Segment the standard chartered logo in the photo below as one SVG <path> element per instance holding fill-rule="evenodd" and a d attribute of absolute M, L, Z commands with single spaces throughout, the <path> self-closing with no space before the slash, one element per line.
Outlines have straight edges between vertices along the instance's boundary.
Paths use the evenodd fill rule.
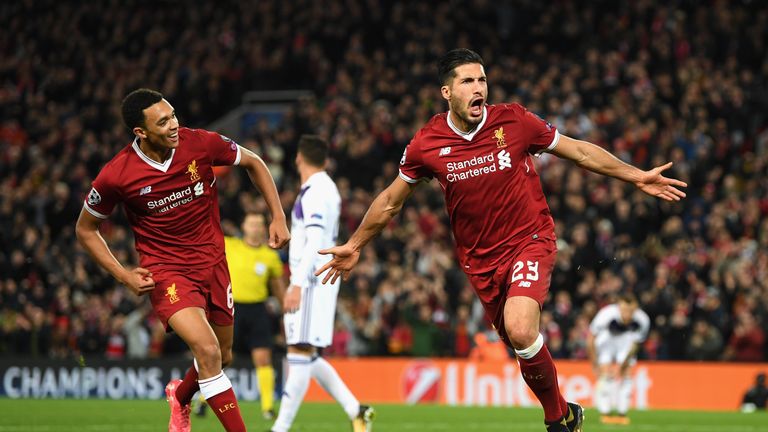
<path fill-rule="evenodd" d="M 185 188 L 174 192 L 158 200 L 151 200 L 146 203 L 152 214 L 164 213 L 172 209 L 191 202 L 194 198 L 204 194 L 204 185 L 202 181 L 198 181 L 193 187 L 188 186 Z"/>
<path fill-rule="evenodd" d="M 507 169 L 512 169 L 512 161 L 510 153 L 507 150 L 503 149 L 494 154 L 493 152 L 483 155 L 473 156 L 472 158 L 459 161 L 446 162 L 446 168 L 448 172 L 446 176 L 446 180 L 452 183 L 493 173 Z"/>
<path fill-rule="evenodd" d="M 502 150 L 497 153 L 499 169 L 502 170 L 506 168 L 512 168 L 511 161 L 510 153 L 506 150 Z"/>

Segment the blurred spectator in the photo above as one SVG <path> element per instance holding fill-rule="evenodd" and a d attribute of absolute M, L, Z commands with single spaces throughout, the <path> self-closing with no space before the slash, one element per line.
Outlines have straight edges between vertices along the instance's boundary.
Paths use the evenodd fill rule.
<path fill-rule="evenodd" d="M 747 312 L 743 312 L 737 316 L 737 322 L 734 328 L 733 332 L 723 356 L 724 360 L 745 361 L 762 361 L 764 354 L 765 335 L 762 329 L 758 327 L 753 316 Z"/>
<path fill-rule="evenodd" d="M 718 360 L 723 351 L 723 341 L 719 331 L 704 320 L 699 320 L 694 323 L 691 335 L 689 339 L 686 354 L 688 360 L 705 361 L 711 361 Z"/>

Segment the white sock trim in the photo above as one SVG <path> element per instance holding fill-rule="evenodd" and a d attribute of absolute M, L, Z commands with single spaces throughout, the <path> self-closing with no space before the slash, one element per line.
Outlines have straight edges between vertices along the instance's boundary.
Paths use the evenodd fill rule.
<path fill-rule="evenodd" d="M 533 344 L 527 348 L 520 350 L 515 349 L 515 352 L 520 358 L 527 359 L 533 358 L 540 351 L 544 344 L 543 336 L 540 333 L 537 338 Z"/>
<path fill-rule="evenodd" d="M 226 391 L 232 388 L 231 382 L 223 371 L 216 376 L 198 381 L 201 393 L 206 400 L 210 398 Z"/>
<path fill-rule="evenodd" d="M 286 355 L 289 365 L 300 365 L 304 364 L 309 365 L 313 361 L 312 357 L 303 354 L 289 353 Z"/>

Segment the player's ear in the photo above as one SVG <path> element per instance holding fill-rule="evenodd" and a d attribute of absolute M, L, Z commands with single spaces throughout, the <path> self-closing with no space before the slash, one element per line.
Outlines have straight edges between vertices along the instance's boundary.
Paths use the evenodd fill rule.
<path fill-rule="evenodd" d="M 146 139 L 147 137 L 146 131 L 142 128 L 140 127 L 136 127 L 134 128 L 133 129 L 133 133 L 141 139 Z"/>
<path fill-rule="evenodd" d="M 450 101 L 451 92 L 450 87 L 447 85 L 443 85 L 441 88 L 441 93 L 444 99 L 448 101 L 449 99 Z"/>

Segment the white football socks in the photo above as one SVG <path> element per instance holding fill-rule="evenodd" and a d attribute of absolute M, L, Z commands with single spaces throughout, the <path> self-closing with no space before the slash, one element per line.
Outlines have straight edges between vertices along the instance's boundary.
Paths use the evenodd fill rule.
<path fill-rule="evenodd" d="M 318 357 L 312 361 L 310 368 L 312 377 L 316 379 L 321 386 L 339 403 L 347 414 L 350 420 L 354 419 L 359 413 L 360 404 L 340 377 L 337 372 L 323 357 Z"/>
<path fill-rule="evenodd" d="M 617 410 L 618 414 L 622 415 L 626 415 L 629 409 L 631 400 L 632 388 L 632 379 L 628 377 L 622 377 L 619 384 L 617 403 Z"/>
<path fill-rule="evenodd" d="M 615 380 L 601 375 L 598 380 L 594 398 L 594 404 L 598 411 L 602 415 L 608 415 L 611 413 L 612 405 L 612 400 L 614 397 Z"/>
<path fill-rule="evenodd" d="M 288 375 L 282 395 L 279 413 L 276 421 L 272 428 L 272 432 L 287 432 L 290 428 L 297 414 L 308 388 L 311 375 L 311 365 L 312 359 L 308 356 L 301 354 L 288 353 L 287 356 L 289 366 Z"/>

